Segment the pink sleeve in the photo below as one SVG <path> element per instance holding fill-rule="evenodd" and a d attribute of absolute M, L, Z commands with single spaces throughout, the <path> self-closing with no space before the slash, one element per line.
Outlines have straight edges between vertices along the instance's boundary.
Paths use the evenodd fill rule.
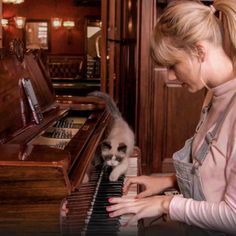
<path fill-rule="evenodd" d="M 173 220 L 184 222 L 190 225 L 194 225 L 203 228 L 211 229 L 224 232 L 231 233 L 236 233 L 236 170 L 234 167 L 234 171 L 232 168 L 230 178 L 228 183 L 228 187 L 224 197 L 224 201 L 217 203 L 213 203 L 205 201 L 198 201 L 191 199 L 187 199 L 182 197 L 176 196 L 171 200 L 169 214 L 170 212 L 170 218 Z"/>

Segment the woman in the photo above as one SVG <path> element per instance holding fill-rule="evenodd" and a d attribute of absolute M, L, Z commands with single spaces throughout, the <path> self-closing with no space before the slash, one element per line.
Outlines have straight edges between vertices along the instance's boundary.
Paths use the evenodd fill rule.
<path fill-rule="evenodd" d="M 171 3 L 165 10 L 156 24 L 152 41 L 152 49 L 155 60 L 160 66 L 165 66 L 169 69 L 170 79 L 177 79 L 191 92 L 196 92 L 205 87 L 213 94 L 211 101 L 203 109 L 201 119 L 194 135 L 191 139 L 187 140 L 184 147 L 173 155 L 173 159 L 176 172 L 176 176 L 162 177 L 154 177 L 142 176 L 129 179 L 124 186 L 124 192 L 134 183 L 144 185 L 145 191 L 141 193 L 135 198 L 112 198 L 108 201 L 112 204 L 106 208 L 111 218 L 124 214 L 133 213 L 128 225 L 139 219 L 149 217 L 157 217 L 167 213 L 172 221 L 181 222 L 172 227 L 176 235 L 197 235 L 228 235 L 236 234 L 236 108 L 236 77 L 235 73 L 236 63 L 236 0 L 215 0 L 212 6 L 206 6 L 199 2 L 193 1 L 179 1 Z M 176 180 L 183 196 L 172 196 L 156 195 L 167 188 L 175 185 Z M 224 16 L 226 30 L 223 30 L 222 22 L 215 16 L 217 11 Z M 158 226 L 156 235 L 170 232 L 170 227 L 166 232 L 164 227 Z M 228 45 L 227 49 L 224 45 Z"/>

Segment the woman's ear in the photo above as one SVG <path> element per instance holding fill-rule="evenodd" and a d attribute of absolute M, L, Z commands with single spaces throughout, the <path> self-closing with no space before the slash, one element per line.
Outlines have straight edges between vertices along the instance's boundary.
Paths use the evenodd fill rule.
<path fill-rule="evenodd" d="M 206 59 L 206 45 L 204 45 L 204 44 L 200 42 L 196 44 L 196 50 L 197 56 L 199 60 L 199 62 L 204 62 Z"/>

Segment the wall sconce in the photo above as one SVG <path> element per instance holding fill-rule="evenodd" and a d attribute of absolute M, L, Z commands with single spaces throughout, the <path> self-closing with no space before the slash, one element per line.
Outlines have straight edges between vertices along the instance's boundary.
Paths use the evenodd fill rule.
<path fill-rule="evenodd" d="M 25 17 L 16 16 L 15 18 L 14 16 L 15 23 L 17 28 L 20 29 L 24 28 L 25 22 Z"/>
<path fill-rule="evenodd" d="M 16 4 L 20 4 L 24 2 L 24 0 L 2 0 L 3 3 L 9 3 Z"/>
<path fill-rule="evenodd" d="M 62 23 L 62 19 L 60 18 L 53 18 L 51 19 L 52 25 L 55 29 L 56 29 L 60 27 L 61 27 Z"/>
<path fill-rule="evenodd" d="M 1 19 L 1 23 L 2 27 L 6 28 L 7 27 L 9 22 L 8 19 Z"/>
<path fill-rule="evenodd" d="M 69 30 L 73 28 L 74 26 L 75 28 L 75 22 L 71 20 L 68 20 L 63 22 L 63 26 Z"/>

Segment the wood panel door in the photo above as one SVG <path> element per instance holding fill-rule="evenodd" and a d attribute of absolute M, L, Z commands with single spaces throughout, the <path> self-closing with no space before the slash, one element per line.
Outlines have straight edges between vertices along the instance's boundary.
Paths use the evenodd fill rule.
<path fill-rule="evenodd" d="M 173 153 L 182 148 L 186 140 L 193 135 L 200 116 L 202 105 L 205 95 L 205 90 L 202 90 L 196 93 L 191 93 L 176 83 L 168 83 L 168 73 L 167 69 L 155 67 L 154 70 L 154 100 L 153 105 L 154 107 L 153 122 L 155 129 L 154 136 L 153 157 L 151 169 L 152 172 L 160 171 L 163 172 L 174 172 L 172 161 L 172 157 Z"/>

